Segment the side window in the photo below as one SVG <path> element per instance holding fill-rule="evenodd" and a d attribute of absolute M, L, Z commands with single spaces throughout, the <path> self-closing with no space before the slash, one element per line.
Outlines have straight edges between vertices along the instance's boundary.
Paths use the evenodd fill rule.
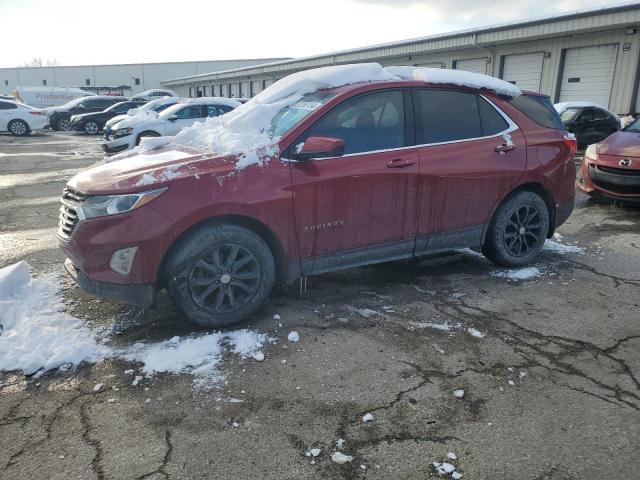
<path fill-rule="evenodd" d="M 16 105 L 12 103 L 0 101 L 0 110 L 6 110 L 13 109 L 17 109 L 17 105 Z"/>
<path fill-rule="evenodd" d="M 176 112 L 177 119 L 185 119 L 202 118 L 203 116 L 202 110 L 202 106 L 198 105 L 194 105 L 190 106 L 187 106 Z"/>
<path fill-rule="evenodd" d="M 605 120 L 609 118 L 609 114 L 605 111 L 600 109 L 594 109 L 593 114 L 593 119 L 598 121 Z"/>
<path fill-rule="evenodd" d="M 344 154 L 350 154 L 405 147 L 405 133 L 403 91 L 397 90 L 365 94 L 349 100 L 335 108 L 313 125 L 304 135 L 302 140 L 314 136 L 332 137 L 342 139 L 345 143 Z"/>
<path fill-rule="evenodd" d="M 578 122 L 586 122 L 594 120 L 594 109 L 589 108 L 582 111 L 577 119 Z"/>
<path fill-rule="evenodd" d="M 418 143 L 423 144 L 444 142 L 482 137 L 482 132 L 478 102 L 475 94 L 455 91 L 419 89 L 418 96 L 422 127 L 418 129 Z"/>
<path fill-rule="evenodd" d="M 508 129 L 509 125 L 505 119 L 497 112 L 495 108 L 488 103 L 484 98 L 477 96 L 481 122 L 482 136 L 489 136 L 496 135 L 505 130 Z"/>
<path fill-rule="evenodd" d="M 206 110 L 207 117 L 215 117 L 220 115 L 225 112 L 223 112 L 216 106 L 211 105 L 207 105 L 206 108 L 207 112 Z"/>
<path fill-rule="evenodd" d="M 130 103 L 125 103 L 114 108 L 113 111 L 116 113 L 123 113 L 121 114 L 128 112 L 128 110 L 136 107 L 138 105 Z"/>

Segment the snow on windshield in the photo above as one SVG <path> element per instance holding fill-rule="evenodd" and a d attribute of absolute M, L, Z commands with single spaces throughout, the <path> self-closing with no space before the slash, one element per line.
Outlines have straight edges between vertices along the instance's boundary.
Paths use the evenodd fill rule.
<path fill-rule="evenodd" d="M 359 83 L 409 79 L 487 89 L 506 96 L 516 96 L 521 93 L 519 88 L 512 84 L 489 76 L 456 70 L 404 67 L 383 67 L 376 63 L 332 66 L 297 72 L 278 81 L 238 108 L 220 117 L 209 118 L 184 129 L 174 137 L 155 138 L 151 140 L 143 139 L 140 146 L 118 157 L 123 158 L 159 147 L 182 145 L 207 149 L 219 155 L 238 155 L 237 170 L 253 164 L 262 164 L 263 160 L 273 157 L 278 151 L 279 129 L 272 130 L 272 120 L 283 110 L 296 104 L 306 95 L 321 90 Z"/>

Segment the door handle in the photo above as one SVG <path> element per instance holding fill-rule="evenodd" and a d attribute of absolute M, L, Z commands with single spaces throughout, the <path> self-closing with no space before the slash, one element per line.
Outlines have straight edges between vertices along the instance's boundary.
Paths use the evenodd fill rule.
<path fill-rule="evenodd" d="M 495 148 L 495 151 L 501 153 L 505 153 L 513 150 L 516 148 L 515 145 L 511 144 L 502 144 L 504 145 L 500 145 Z"/>
<path fill-rule="evenodd" d="M 405 168 L 414 165 L 415 163 L 414 161 L 401 159 L 395 159 L 390 162 L 386 164 L 387 168 Z"/>

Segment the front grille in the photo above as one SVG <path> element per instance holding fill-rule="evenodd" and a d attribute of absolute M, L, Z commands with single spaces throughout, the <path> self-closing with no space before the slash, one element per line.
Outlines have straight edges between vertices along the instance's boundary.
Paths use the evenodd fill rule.
<path fill-rule="evenodd" d="M 58 234 L 65 238 L 70 238 L 79 220 L 77 209 L 77 206 L 86 200 L 87 196 L 76 190 L 64 188 L 61 201 L 62 205 L 60 209 Z"/>
<path fill-rule="evenodd" d="M 607 173 L 618 175 L 640 178 L 640 170 L 636 170 L 627 168 L 617 168 L 600 165 L 593 165 L 598 170 Z"/>
<path fill-rule="evenodd" d="M 623 195 L 640 195 L 640 170 L 624 169 L 591 164 L 589 166 L 589 176 L 594 184 L 598 187 L 611 192 Z"/>

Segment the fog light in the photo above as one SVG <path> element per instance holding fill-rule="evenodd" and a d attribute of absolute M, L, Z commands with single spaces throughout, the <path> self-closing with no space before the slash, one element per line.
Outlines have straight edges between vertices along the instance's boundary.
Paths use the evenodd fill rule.
<path fill-rule="evenodd" d="M 118 250 L 114 252 L 110 260 L 109 265 L 111 269 L 120 274 L 125 275 L 129 275 L 133 261 L 138 248 L 137 246 L 123 249 Z"/>

